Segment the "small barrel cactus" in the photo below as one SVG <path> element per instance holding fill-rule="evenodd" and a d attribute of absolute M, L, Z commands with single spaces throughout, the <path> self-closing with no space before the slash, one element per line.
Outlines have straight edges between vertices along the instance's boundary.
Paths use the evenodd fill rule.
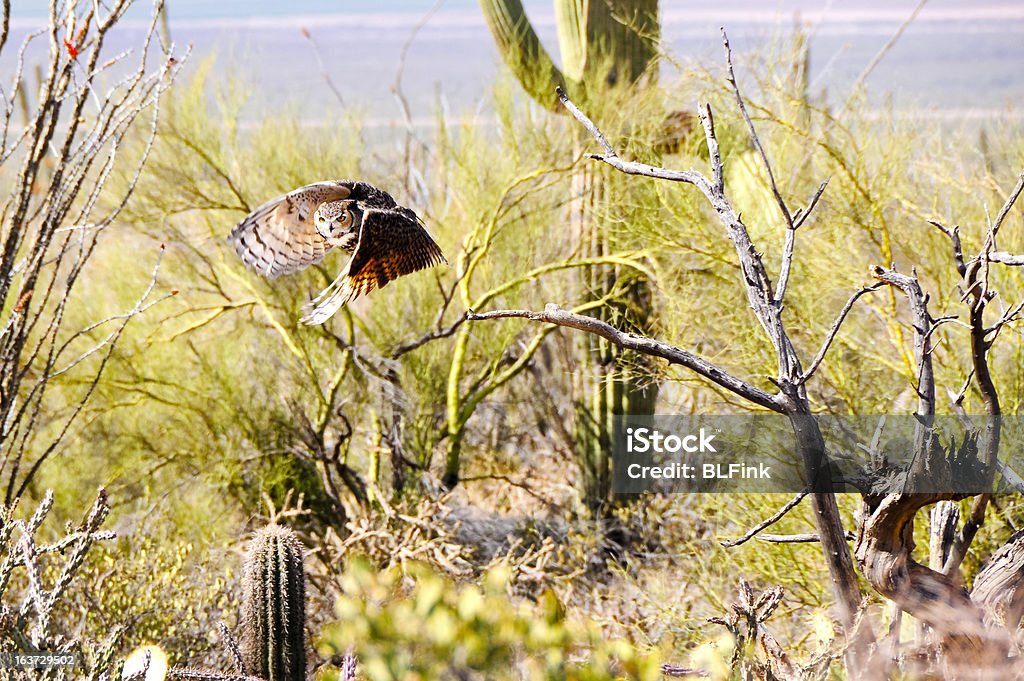
<path fill-rule="evenodd" d="M 306 661 L 304 625 L 305 611 L 305 590 L 303 566 L 303 547 L 293 530 L 277 525 L 269 525 L 255 533 L 248 548 L 243 577 L 244 598 L 241 624 L 242 652 L 246 673 L 270 681 L 304 681 Z"/>

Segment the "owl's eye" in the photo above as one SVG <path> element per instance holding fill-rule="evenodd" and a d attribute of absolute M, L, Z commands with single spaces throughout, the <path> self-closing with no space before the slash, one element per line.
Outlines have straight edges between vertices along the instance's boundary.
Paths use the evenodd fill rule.
<path fill-rule="evenodd" d="M 322 216 L 320 214 L 316 214 L 315 217 L 315 221 L 318 226 L 322 226 L 326 223 L 326 219 Z"/>

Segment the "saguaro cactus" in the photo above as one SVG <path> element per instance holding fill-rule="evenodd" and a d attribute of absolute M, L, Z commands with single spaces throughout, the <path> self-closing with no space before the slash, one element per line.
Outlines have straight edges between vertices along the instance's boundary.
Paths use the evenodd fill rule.
<path fill-rule="evenodd" d="M 245 672 L 269 681 L 304 681 L 306 656 L 304 627 L 305 611 L 305 588 L 302 556 L 303 546 L 293 531 L 280 525 L 272 524 L 256 532 L 248 548 L 243 577 L 244 597 L 241 626 L 242 650 Z"/>
<path fill-rule="evenodd" d="M 659 35 L 658 0 L 553 0 L 562 68 L 557 68 L 524 12 L 521 0 L 480 0 L 481 7 L 501 55 L 530 97 L 554 111 L 564 112 L 554 91 L 560 85 L 576 103 L 585 102 L 590 111 L 600 111 L 601 95 L 612 88 L 638 85 L 657 77 L 656 52 Z M 658 386 L 643 369 L 644 362 L 599 339 L 591 337 L 582 340 L 581 356 L 586 369 L 575 377 L 576 404 L 575 453 L 581 470 L 581 496 L 590 510 L 600 510 L 608 502 L 611 479 L 610 456 L 613 416 L 623 414 L 652 414 Z M 583 257 L 599 258 L 615 251 L 607 225 L 617 222 L 607 169 L 581 170 L 574 178 L 573 195 L 583 197 L 569 209 Z M 590 267 L 580 280 L 580 294 L 590 299 L 606 298 L 617 283 L 627 291 L 595 315 L 614 325 L 646 329 L 650 304 L 650 289 L 648 281 L 610 265 Z"/>
<path fill-rule="evenodd" d="M 525 13 L 521 0 L 480 0 L 482 10 L 502 57 L 530 96 L 552 110 L 560 110 L 554 86 L 562 86 L 576 102 L 586 101 L 587 92 L 599 92 L 609 85 L 638 83 L 647 73 L 655 77 L 656 71 L 649 68 L 656 57 L 659 34 L 658 0 L 553 0 L 562 70 L 555 65 Z"/>

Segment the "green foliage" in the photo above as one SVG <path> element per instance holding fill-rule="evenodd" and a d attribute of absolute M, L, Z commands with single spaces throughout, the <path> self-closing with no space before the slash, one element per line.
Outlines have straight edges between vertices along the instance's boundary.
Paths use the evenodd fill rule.
<path fill-rule="evenodd" d="M 129 254 L 169 244 L 159 284 L 180 291 L 167 308 L 145 328 L 126 337 L 124 349 L 111 361 L 111 373 L 98 388 L 98 407 L 89 413 L 90 428 L 77 443 L 84 476 L 100 469 L 138 494 L 175 484 L 183 476 L 201 481 L 185 493 L 202 495 L 210 518 L 222 517 L 229 506 L 257 510 L 266 492 L 279 504 L 287 491 L 281 481 L 289 478 L 322 518 L 336 516 L 335 502 L 326 498 L 314 450 L 327 430 L 333 433 L 340 400 L 349 396 L 338 392 L 342 377 L 351 377 L 352 357 L 329 369 L 339 355 L 333 338 L 298 328 L 296 313 L 316 284 L 287 278 L 270 283 L 246 272 L 224 243 L 224 236 L 249 208 L 298 185 L 327 177 L 360 177 L 361 138 L 350 133 L 353 122 L 311 133 L 286 114 L 243 132 L 240 120 L 244 99 L 234 87 L 217 88 L 213 103 L 207 96 L 207 62 L 191 85 L 174 92 L 173 115 L 161 127 L 150 158 L 153 165 L 139 182 L 140 193 L 125 212 L 123 238 L 97 250 L 97 261 L 120 274 L 109 279 L 91 305 L 114 310 L 146 273 Z M 323 270 L 309 273 L 317 280 L 334 278 Z"/>
<path fill-rule="evenodd" d="M 363 161 L 358 121 L 346 119 L 330 130 L 301 128 L 288 117 L 243 132 L 239 123 L 240 104 L 228 89 L 213 111 L 202 71 L 191 86 L 175 94 L 174 117 L 161 129 L 136 200 L 127 209 L 125 242 L 97 255 L 114 261 L 128 244 L 170 243 L 160 280 L 180 290 L 157 325 L 129 336 L 102 386 L 87 441 L 123 452 L 117 477 L 131 481 L 144 476 L 154 461 L 168 463 L 167 474 L 199 476 L 219 503 L 238 502 L 251 512 L 266 492 L 279 503 L 289 484 L 303 494 L 319 522 L 340 525 L 371 493 L 366 482 L 398 495 L 404 483 L 436 467 L 438 449 L 456 461 L 467 441 L 472 452 L 486 452 L 492 443 L 536 438 L 539 405 L 510 396 L 529 387 L 515 383 L 553 333 L 523 325 L 462 325 L 458 318 L 465 307 L 528 306 L 533 299 L 573 301 L 569 291 L 580 270 L 608 260 L 625 270 L 643 268 L 635 252 L 574 259 L 573 232 L 552 218 L 565 211 L 575 165 L 569 121 L 541 117 L 498 90 L 498 135 L 477 126 L 438 129 L 430 150 L 413 145 L 428 194 L 408 200 L 401 191 L 419 191 L 415 182 L 387 166 Z M 439 269 L 409 277 L 349 307 L 326 327 L 301 328 L 295 318 L 310 293 L 331 278 L 343 259 L 336 255 L 306 273 L 269 282 L 243 269 L 222 238 L 249 207 L 301 183 L 338 176 L 360 177 L 386 187 L 421 213 L 459 275 Z M 564 391 L 561 371 L 541 378 L 556 401 Z M 635 148 L 642 148 L 647 123 L 633 111 Z M 123 282 L 144 276 L 142 270 L 119 262 Z M 412 349 L 401 348 L 430 332 L 439 337 Z M 496 421 L 478 415 L 502 404 L 503 417 Z M 580 300 L 580 310 L 594 309 L 601 300 Z M 155 486 L 174 482 L 162 475 L 146 480 Z M 633 193 L 622 183 L 623 199 Z M 629 219 L 644 219 L 637 208 Z"/>
<path fill-rule="evenodd" d="M 629 130 L 638 139 L 645 139 L 637 105 L 646 84 L 656 81 L 658 71 L 657 48 L 659 29 L 658 0 L 621 0 L 602 2 L 555 0 L 554 5 L 562 70 L 554 66 L 529 21 L 519 0 L 481 0 L 481 6 L 501 55 L 528 94 L 538 102 L 565 113 L 554 94 L 556 83 L 608 130 Z M 651 301 L 649 277 L 635 268 L 604 260 L 604 256 L 632 246 L 633 240 L 614 227 L 632 217 L 622 201 L 632 192 L 624 178 L 606 167 L 579 167 L 574 174 L 570 192 L 575 195 L 567 215 L 575 233 L 577 258 L 591 260 L 579 273 L 571 298 L 597 300 L 591 316 L 614 325 L 648 333 Z M 612 420 L 616 414 L 654 414 L 658 388 L 648 362 L 596 337 L 582 336 L 578 341 L 582 368 L 573 386 L 573 446 L 579 471 L 582 502 L 589 511 L 604 513 L 610 501 Z M 458 452 L 449 447 L 446 480 L 457 480 Z M 628 102 L 634 117 L 623 122 L 615 105 Z M 581 146 L 579 128 L 573 128 L 576 153 Z M 661 138 L 648 145 L 649 149 L 661 147 Z"/>
<path fill-rule="evenodd" d="M 258 508 L 263 501 L 268 499 L 276 506 L 284 506 L 291 497 L 301 497 L 310 521 L 323 525 L 329 525 L 335 522 L 337 509 L 323 486 L 322 480 L 315 464 L 307 458 L 295 456 L 289 453 L 271 451 L 251 467 L 233 469 L 235 475 L 227 481 L 227 487 L 245 508 Z"/>
<path fill-rule="evenodd" d="M 545 592 L 536 604 L 518 603 L 508 595 L 508 571 L 495 567 L 483 576 L 480 584 L 457 585 L 420 564 L 411 564 L 406 574 L 397 568 L 378 573 L 365 561 L 354 557 L 348 561 L 336 610 L 338 622 L 326 628 L 318 646 L 325 654 L 336 655 L 353 648 L 360 663 L 360 672 L 371 681 L 430 679 L 547 680 L 594 681 L 627 678 L 642 681 L 661 678 L 657 655 L 640 651 L 622 640 L 607 640 L 597 622 L 570 619 L 552 591 Z"/>
<path fill-rule="evenodd" d="M 248 548 L 242 583 L 244 595 L 241 623 L 242 653 L 245 671 L 267 681 L 304 681 L 306 662 L 305 635 L 305 576 L 303 568 L 303 547 L 293 530 L 277 525 L 270 525 L 255 532 Z"/>
<path fill-rule="evenodd" d="M 452 457 L 466 488 L 454 500 L 509 523 L 532 517 L 569 520 L 578 509 L 579 462 L 571 456 L 574 353 L 568 334 L 519 321 L 460 323 L 465 309 L 538 308 L 549 302 L 595 315 L 605 300 L 579 295 L 579 273 L 598 263 L 576 249 L 568 209 L 581 194 L 574 175 L 607 172 L 576 153 L 596 150 L 574 123 L 524 104 L 507 82 L 494 93 L 495 127 L 439 121 L 436 130 L 409 137 L 409 154 L 400 158 L 384 147 L 367 149 L 356 116 L 311 130 L 286 113 L 243 125 L 239 89 L 217 90 L 201 78 L 174 93 L 174 117 L 164 124 L 117 239 L 102 240 L 81 283 L 82 302 L 67 311 L 70 326 L 131 308 L 151 269 L 145 255 L 168 243 L 158 286 L 181 292 L 129 328 L 81 422 L 40 480 L 58 486 L 58 504 L 69 505 L 100 481 L 132 499 L 175 498 L 159 518 L 179 533 L 233 532 L 268 493 L 276 503 L 298 486 L 344 555 L 349 531 L 375 541 L 398 562 L 409 548 L 401 532 L 424 532 L 405 516 L 405 499 L 433 489 Z M 855 100 L 842 115 L 806 93 L 788 50 L 759 55 L 773 70 L 738 68 L 742 85 L 754 94 L 750 107 L 787 201 L 800 206 L 827 176 L 832 180 L 812 218 L 800 229 L 785 316 L 802 356 L 812 356 L 849 294 L 867 281 L 870 264 L 916 265 L 939 316 L 959 309 L 948 243 L 926 220 L 961 225 L 966 249 L 977 250 L 990 212 L 1024 162 L 1020 131 L 1007 124 L 986 124 L 984 146 L 975 127 L 921 125 Z M 645 498 L 628 520 L 645 528 L 635 544 L 614 547 L 619 564 L 611 562 L 598 525 L 576 525 L 557 561 L 538 561 L 534 574 L 573 580 L 566 610 L 600 618 L 605 635 L 658 645 L 683 662 L 709 638 L 705 618 L 726 611 L 738 574 L 762 588 L 782 584 L 788 596 L 771 622 L 784 648 L 806 652 L 808 626 L 828 612 L 828 583 L 817 544 L 768 546 L 756 540 L 726 551 L 718 541 L 737 537 L 789 499 L 766 495 Z M 241 268 L 222 238 L 250 207 L 297 185 L 328 177 L 358 177 L 378 184 L 421 213 L 453 266 L 408 277 L 353 305 L 324 328 L 301 328 L 296 322 L 302 303 L 332 277 L 343 261 L 336 257 L 302 274 L 269 282 Z M 616 246 L 600 262 L 643 273 L 651 282 L 651 335 L 705 356 L 768 391 L 775 361 L 738 284 L 735 257 L 716 220 L 693 188 L 641 178 L 608 177 L 603 220 Z M 610 96 L 599 114 L 621 156 L 678 168 L 706 168 L 706 151 L 693 143 L 660 158 L 654 144 L 666 104 L 711 99 L 726 165 L 728 187 L 771 271 L 776 273 L 785 235 L 767 184 L 718 69 L 633 98 Z M 176 631 L 168 650 L 180 657 L 198 649 L 209 619 L 231 602 L 230 583 L 196 577 L 206 564 L 178 557 L 179 546 L 161 534 L 154 544 L 124 539 L 108 559 L 88 575 L 110 598 L 95 601 L 146 632 Z M 914 374 L 905 305 L 885 292 L 859 301 L 808 389 L 822 412 L 865 414 L 910 410 Z M 389 588 L 366 617 L 387 634 L 380 650 L 359 634 L 362 618 L 345 619 L 328 640 L 335 651 L 366 646 L 384 679 L 407 656 L 450 663 L 416 614 L 414 635 L 378 613 L 400 613 L 405 591 Z M 660 412 L 734 413 L 750 407 L 679 369 L 661 367 Z M 1019 413 L 1024 393 L 1024 353 L 1019 322 L 1005 329 L 991 356 L 1008 412 Z M 508 646 L 496 653 L 475 647 L 479 660 L 533 658 L 541 676 L 549 671 L 542 643 L 514 647 L 496 619 L 470 625 L 457 616 L 459 588 L 445 583 L 437 609 L 455 618 L 454 629 L 491 632 Z M 1024 517 L 1019 501 L 1009 498 L 992 511 L 964 568 L 968 583 L 984 558 Z M 960 326 L 940 326 L 934 356 L 941 395 L 959 390 L 966 376 Z M 471 552 L 446 535 L 418 555 L 457 555 L 460 570 L 472 573 Z M 595 645 L 590 627 L 566 624 L 575 645 L 556 646 L 564 660 Z M 772 529 L 781 534 L 813 531 L 809 510 L 801 505 Z M 992 286 L 1008 299 L 1022 291 L 1022 272 L 999 267 Z M 1020 253 L 1024 242 L 1016 211 L 1001 232 L 999 248 Z M 484 588 L 478 596 L 518 627 L 528 616 Z M 168 612 L 186 612 L 197 603 L 195 631 L 174 630 Z M 857 499 L 840 499 L 849 528 Z M 54 401 L 78 385 L 55 380 Z M 977 395 L 969 389 L 963 408 L 977 412 Z M 152 582 L 143 578 L 148 560 L 158 567 Z M 365 521 L 378 510 L 387 523 Z"/>
<path fill-rule="evenodd" d="M 169 653 L 176 664 L 189 664 L 198 659 L 206 659 L 217 649 L 212 646 L 211 635 L 219 621 L 234 616 L 238 600 L 235 587 L 237 576 L 224 558 L 225 548 L 208 545 L 200 549 L 186 540 L 142 526 L 136 526 L 131 532 L 119 537 L 115 543 L 99 547 L 94 558 L 84 565 L 79 578 L 81 587 L 64 600 L 60 607 L 60 618 L 69 624 L 74 623 L 91 636 L 102 637 L 108 632 L 124 628 L 116 649 L 121 653 L 141 644 L 157 644 Z"/>

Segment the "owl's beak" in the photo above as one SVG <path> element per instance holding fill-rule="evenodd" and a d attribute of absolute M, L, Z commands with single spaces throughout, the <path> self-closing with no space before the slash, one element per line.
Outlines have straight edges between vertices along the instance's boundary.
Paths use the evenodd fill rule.
<path fill-rule="evenodd" d="M 351 232 L 337 235 L 327 240 L 332 247 L 340 248 L 351 253 L 355 249 L 358 239 L 358 234 Z"/>

